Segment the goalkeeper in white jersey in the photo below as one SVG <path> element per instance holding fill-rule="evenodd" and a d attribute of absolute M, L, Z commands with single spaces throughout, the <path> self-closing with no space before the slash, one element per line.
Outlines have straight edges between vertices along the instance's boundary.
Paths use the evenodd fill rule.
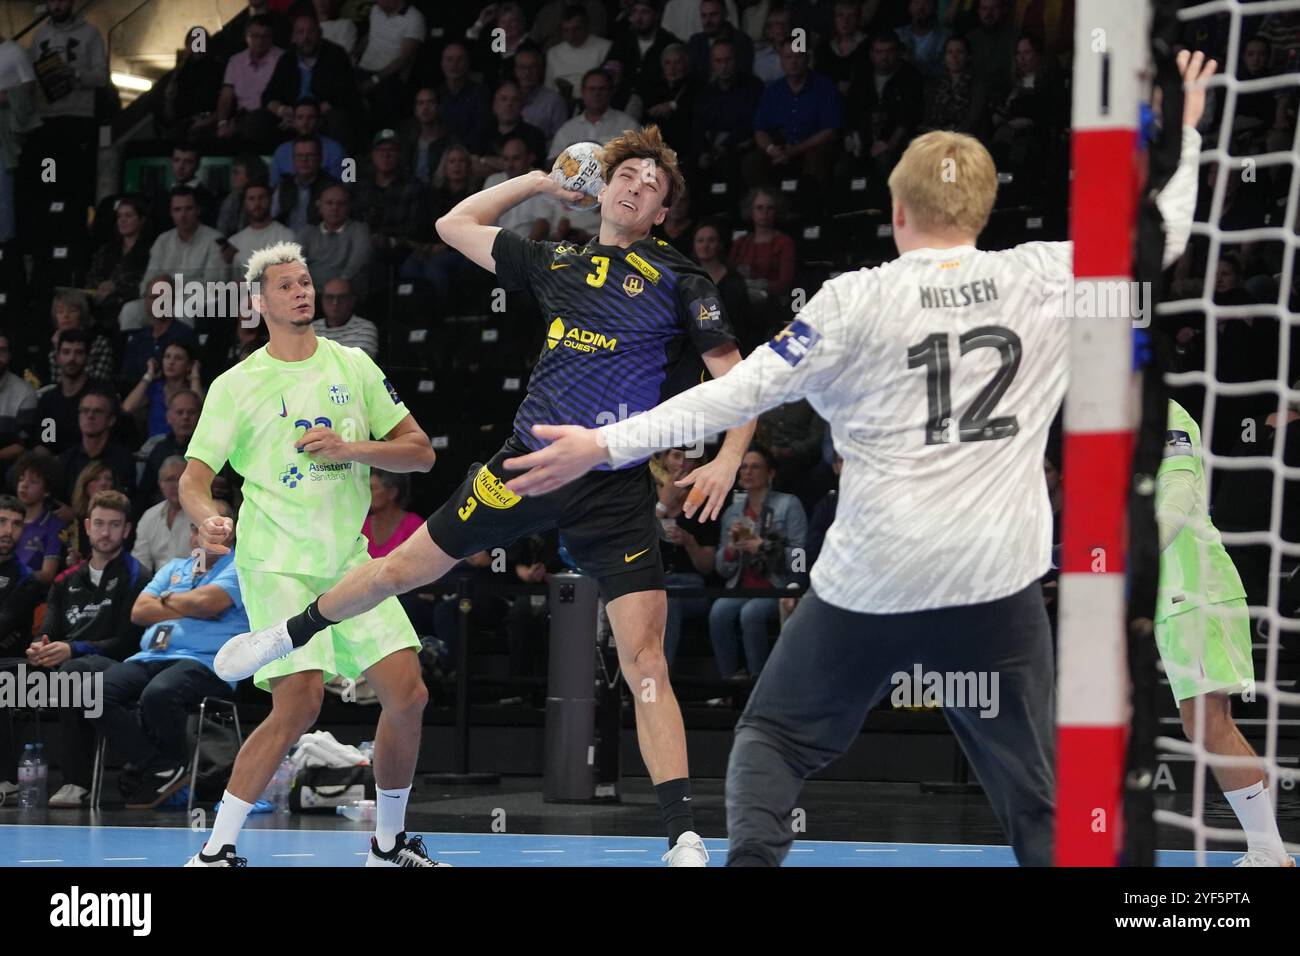
<path fill-rule="evenodd" d="M 1208 514 L 1205 476 L 1199 426 L 1179 404 L 1169 402 L 1165 448 L 1158 472 L 1156 511 L 1160 550 L 1160 571 L 1155 628 L 1157 646 L 1189 740 L 1203 739 L 1205 749 L 1212 754 L 1251 758 L 1258 756 L 1233 722 L 1229 693 L 1251 691 L 1254 683 L 1250 623 L 1242 582 Z M 1257 766 L 1213 766 L 1214 774 L 1248 838 L 1248 852 L 1235 862 L 1240 866 L 1294 866 L 1282 843 L 1262 769 Z M 1204 709 L 1203 734 L 1197 734 L 1197 707 Z"/>
<path fill-rule="evenodd" d="M 538 425 L 533 431 L 553 444 L 502 464 L 507 469 L 532 469 L 506 484 L 519 494 L 543 494 L 601 462 L 618 464 L 657 449 L 709 437 L 780 404 L 806 398 L 829 425 L 843 464 L 839 508 L 811 575 L 812 587 L 787 624 L 736 728 L 726 784 L 730 865 L 777 865 L 794 839 L 789 820 L 804 780 L 836 758 L 856 739 L 871 708 L 917 666 L 955 686 L 957 677 L 998 678 L 999 691 L 993 708 L 945 697 L 945 716 L 975 771 L 1021 865 L 1052 863 L 1054 814 L 1054 673 L 1051 638 L 1038 580 L 1050 568 L 1052 516 L 1042 470 L 1048 430 L 1066 390 L 1071 322 L 1062 293 L 1073 281 L 1073 244 L 1033 242 L 1000 252 L 975 248 L 997 195 L 996 169 L 986 149 L 970 135 L 932 131 L 912 141 L 889 178 L 897 260 L 829 279 L 784 331 L 725 375 L 676 396 L 651 411 L 599 429 Z M 1178 59 L 1187 88 L 1178 168 L 1157 200 L 1166 225 L 1166 266 L 1187 244 L 1195 198 L 1205 80 L 1216 67 L 1200 55 L 1183 52 Z"/>

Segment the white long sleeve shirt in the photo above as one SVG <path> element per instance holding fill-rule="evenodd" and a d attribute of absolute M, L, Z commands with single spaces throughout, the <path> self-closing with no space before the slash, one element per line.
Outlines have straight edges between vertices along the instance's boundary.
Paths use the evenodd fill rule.
<path fill-rule="evenodd" d="M 1066 298 L 1072 284 L 1072 243 L 1033 242 L 999 252 L 967 247 L 912 250 L 879 267 L 844 274 L 826 282 L 787 329 L 722 376 L 688 390 L 654 409 L 598 430 L 616 467 L 664 448 L 717 434 L 780 404 L 806 398 L 830 426 L 836 448 L 844 459 L 837 513 L 811 577 L 819 597 L 836 606 L 858 612 L 891 613 L 988 602 L 1017 592 L 1042 576 L 1050 566 L 1052 515 L 1041 468 L 1048 430 L 1067 387 L 1070 322 Z M 1184 127 L 1180 165 L 1159 200 L 1167 230 L 1166 265 L 1178 257 L 1187 243 L 1195 198 L 1200 135 Z"/>

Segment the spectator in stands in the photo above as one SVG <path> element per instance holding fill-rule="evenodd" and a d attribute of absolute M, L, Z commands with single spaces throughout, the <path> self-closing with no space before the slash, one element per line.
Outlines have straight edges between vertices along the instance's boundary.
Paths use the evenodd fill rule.
<path fill-rule="evenodd" d="M 720 41 L 731 42 L 738 72 L 745 74 L 752 74 L 754 54 L 753 44 L 749 37 L 726 19 L 726 12 L 723 0 L 701 0 L 698 5 L 701 27 L 699 31 L 690 36 L 687 44 L 690 72 L 702 81 L 709 77 L 712 70 L 710 54 L 713 45 Z"/>
<path fill-rule="evenodd" d="M 111 432 L 117 420 L 118 406 L 117 396 L 105 385 L 93 385 L 82 395 L 79 405 L 79 441 L 59 454 L 59 460 L 63 475 L 70 484 L 89 462 L 102 460 L 110 465 L 128 495 L 134 495 L 136 488 L 136 471 L 134 458 L 131 451 L 111 438 Z M 63 489 L 64 500 L 70 495 L 71 487 Z"/>
<path fill-rule="evenodd" d="M 240 318 L 232 318 L 219 325 L 217 331 L 210 335 L 204 350 L 203 366 L 212 380 L 267 343 L 269 339 L 264 322 L 257 316 L 257 322 L 253 325 Z"/>
<path fill-rule="evenodd" d="M 660 525 L 660 546 L 665 586 L 669 591 L 663 651 L 670 667 L 675 662 L 683 620 L 705 618 L 710 610 L 708 597 L 678 598 L 672 596 L 672 588 L 703 587 L 712 575 L 720 536 L 718 522 L 699 520 L 699 516 L 687 517 L 682 510 L 691 487 L 679 487 L 676 483 L 704 463 L 699 456 L 688 456 L 686 449 L 677 448 L 656 454 L 652 468 L 658 487 L 657 515 Z"/>
<path fill-rule="evenodd" d="M 694 123 L 695 99 L 703 83 L 689 72 L 688 52 L 682 44 L 673 44 L 666 48 L 661 55 L 662 77 L 641 91 L 644 104 L 643 117 L 645 123 L 658 125 L 665 141 L 678 152 L 679 160 L 689 168 L 694 163 L 689 153 Z"/>
<path fill-rule="evenodd" d="M 496 222 L 500 227 L 523 237 L 537 241 L 546 240 L 558 220 L 558 207 L 540 195 L 534 195 L 506 211 Z M 502 153 L 505 164 L 505 170 L 488 177 L 482 188 L 487 189 L 500 183 L 530 171 L 535 166 L 536 158 L 525 138 L 514 136 L 505 141 Z"/>
<path fill-rule="evenodd" d="M 151 357 L 160 358 L 167 345 L 180 339 L 194 344 L 196 340 L 192 328 L 173 316 L 178 291 L 173 277 L 165 273 L 149 273 L 153 277 L 145 283 L 142 311 L 149 321 L 147 326 L 136 331 L 128 340 L 124 350 L 122 365 L 118 375 L 118 384 L 128 390 L 144 375 Z"/>
<path fill-rule="evenodd" d="M 321 134 L 321 105 L 312 97 L 305 97 L 297 100 L 292 107 L 284 106 L 291 118 L 289 129 L 294 133 L 294 138 L 280 144 L 275 150 L 271 174 L 272 181 L 278 183 L 286 177 L 294 175 L 294 147 L 299 137 L 313 137 L 320 142 L 322 150 L 322 168 L 326 174 L 335 179 L 342 179 L 342 164 L 344 157 L 344 147 L 338 140 Z"/>
<path fill-rule="evenodd" d="M 869 50 L 871 69 L 849 96 L 850 124 L 856 134 L 855 156 L 866 160 L 874 176 L 874 184 L 878 194 L 884 196 L 886 179 L 913 136 L 922 118 L 924 107 L 924 82 L 917 69 L 903 59 L 901 43 L 893 32 L 880 32 L 872 39 Z"/>
<path fill-rule="evenodd" d="M 571 114 L 567 100 L 553 89 L 544 84 L 544 56 L 540 50 L 526 46 L 519 50 L 515 59 L 515 77 L 520 86 L 522 101 L 522 119 L 541 130 L 548 139 L 554 136 Z"/>
<path fill-rule="evenodd" d="M 48 383 L 58 384 L 60 380 L 60 369 L 57 359 L 57 344 L 60 332 L 76 329 L 86 333 L 89 349 L 86 365 L 86 374 L 93 379 L 111 380 L 114 368 L 114 357 L 111 344 L 107 336 L 100 335 L 91 329 L 89 319 L 89 304 L 85 294 L 79 290 L 63 289 L 55 292 L 51 304 L 51 317 L 54 330 L 51 336 L 51 346 L 47 359 L 49 371 Z"/>
<path fill-rule="evenodd" d="M 54 454 L 58 454 L 75 443 L 78 433 L 78 408 L 81 397 L 93 386 L 103 383 L 89 377 L 86 367 L 89 341 L 87 333 L 79 329 L 70 329 L 57 334 L 56 362 L 59 370 L 59 382 L 44 391 L 37 398 L 36 419 L 39 441 Z"/>
<path fill-rule="evenodd" d="M 340 182 L 325 187 L 317 201 L 320 217 L 320 225 L 306 225 L 297 232 L 297 241 L 302 245 L 315 288 L 322 290 L 331 279 L 342 278 L 348 281 L 357 296 L 364 299 L 367 293 L 372 250 L 368 224 L 350 218 L 351 196 Z"/>
<path fill-rule="evenodd" d="M 216 134 L 225 141 L 235 138 L 261 152 L 270 151 L 277 141 L 278 118 L 263 107 L 263 95 L 284 51 L 273 43 L 272 22 L 267 16 L 260 15 L 249 18 L 245 33 L 247 48 L 233 55 L 227 63 L 221 92 L 216 107 L 217 119 Z"/>
<path fill-rule="evenodd" d="M 869 68 L 865 35 L 861 29 L 861 5 L 851 0 L 836 0 L 834 8 L 833 32 L 820 40 L 815 56 L 818 70 L 834 81 L 841 96 L 847 96 L 852 82 Z"/>
<path fill-rule="evenodd" d="M 194 50 L 189 27 L 177 51 L 176 67 L 167 78 L 162 95 L 155 100 L 154 121 L 161 139 L 176 142 L 192 141 L 201 137 L 209 140 L 215 136 L 218 118 L 214 108 L 219 100 L 224 80 L 224 61 L 209 44 Z"/>
<path fill-rule="evenodd" d="M 543 49 L 550 49 L 565 40 L 564 24 L 569 18 L 573 6 L 577 6 L 584 10 L 590 32 L 604 36 L 608 27 L 605 6 L 600 0 L 588 0 L 575 4 L 573 0 L 548 0 L 538 8 L 530 34 L 531 39 Z"/>
<path fill-rule="evenodd" d="M 361 532 L 367 538 L 369 555 L 373 558 L 383 557 L 395 549 L 423 525 L 424 521 L 419 515 L 406 510 L 410 495 L 410 474 L 390 472 L 379 468 L 371 468 L 369 481 L 372 500 Z"/>
<path fill-rule="evenodd" d="M 1272 67 L 1275 72 L 1296 72 L 1300 67 L 1300 12 L 1289 11 L 1269 14 L 1254 35 L 1269 42 L 1272 52 Z"/>
<path fill-rule="evenodd" d="M 510 674 L 514 677 L 537 677 L 545 675 L 549 632 L 549 611 L 547 594 L 519 594 L 512 600 L 507 620 L 507 636 L 510 660 Z M 549 574 L 565 570 L 559 551 L 558 533 L 552 530 L 543 534 L 527 535 L 517 540 L 507 553 L 507 561 L 514 570 L 516 581 L 526 585 L 545 585 Z"/>
<path fill-rule="evenodd" d="M 21 455 L 35 439 L 37 400 L 35 390 L 26 380 L 10 371 L 10 365 L 12 353 L 9 334 L 0 330 L 0 474 L 12 462 Z"/>
<path fill-rule="evenodd" d="M 180 455 L 171 455 L 163 461 L 158 473 L 158 486 L 162 493 L 163 500 L 144 511 L 139 522 L 133 555 L 150 576 L 170 560 L 187 557 L 190 553 L 190 521 L 181 508 L 178 494 L 179 480 L 186 467 L 186 459 Z"/>
<path fill-rule="evenodd" d="M 945 75 L 945 46 L 949 33 L 938 25 L 936 0 L 908 0 L 909 23 L 895 31 L 901 43 L 908 62 L 918 69 L 926 81 L 936 81 Z"/>
<path fill-rule="evenodd" d="M 290 50 L 278 61 L 263 95 L 263 106 L 278 119 L 281 130 L 296 131 L 298 135 L 316 133 L 316 126 L 334 142 L 354 143 L 354 124 L 358 119 L 360 101 L 349 56 L 342 48 L 323 38 L 320 23 L 313 14 L 301 13 L 294 20 Z M 305 99 L 314 102 L 318 108 L 317 121 L 310 130 L 302 130 L 297 111 Z M 331 162 L 332 156 L 327 142 L 325 154 L 325 167 L 332 175 L 339 176 Z"/>
<path fill-rule="evenodd" d="M 805 399 L 776 406 L 760 415 L 754 439 L 768 449 L 775 464 L 772 487 L 796 495 L 805 503 L 811 500 L 811 478 L 820 458 L 826 424 Z"/>
<path fill-rule="evenodd" d="M 0 32 L 0 244 L 11 242 L 16 234 L 15 173 L 18 167 L 24 136 L 19 132 L 37 124 L 39 107 L 36 90 L 36 75 L 27 54 L 17 42 L 7 39 Z"/>
<path fill-rule="evenodd" d="M 822 497 L 814 507 L 809 518 L 807 538 L 805 570 L 810 573 L 823 547 L 826 533 L 835 518 L 838 502 L 838 483 L 843 465 L 843 458 L 836 453 L 831 467 L 834 478 L 834 484 Z M 799 598 L 780 598 L 782 627 L 798 603 Z"/>
<path fill-rule="evenodd" d="M 754 144 L 754 117 L 763 94 L 763 84 L 751 74 L 737 74 L 733 45 L 728 42 L 720 41 L 714 44 L 710 52 L 712 76 L 708 84 L 703 87 L 696 98 L 693 118 L 692 153 L 700 170 L 730 182 L 739 181 L 741 155 Z"/>
<path fill-rule="evenodd" d="M 360 348 L 373 359 L 378 355 L 378 329 L 374 323 L 352 313 L 357 299 L 347 278 L 337 277 L 329 280 L 323 287 L 321 296 L 323 303 L 324 317 L 314 321 L 313 325 L 317 335 L 335 340 L 344 345 Z"/>
<path fill-rule="evenodd" d="M 548 165 L 567 147 L 575 143 L 587 141 L 603 143 L 629 129 L 639 127 L 635 120 L 627 114 L 609 107 L 612 86 L 609 76 L 601 69 L 591 69 L 582 78 L 581 90 L 583 110 L 562 125 L 551 140 L 548 159 Z"/>
<path fill-rule="evenodd" d="M 751 300 L 764 301 L 774 300 L 788 293 L 793 281 L 795 260 L 795 247 L 792 238 L 777 229 L 777 193 L 761 188 L 751 191 L 742 203 L 742 216 L 751 222 L 753 230 L 733 243 L 730 256 L 730 265 L 745 278 L 749 287 Z"/>
<path fill-rule="evenodd" d="M 430 285 L 443 306 L 451 301 L 453 289 L 466 282 L 472 282 L 476 277 L 475 267 L 462 253 L 446 245 L 431 228 L 434 241 L 413 243 L 411 255 L 402 264 L 400 275 L 402 279 L 421 279 Z M 444 154 L 441 165 L 434 178 L 431 196 L 431 220 L 435 221 L 450 210 L 474 191 L 471 176 L 471 155 L 464 146 L 451 146 Z"/>
<path fill-rule="evenodd" d="M 48 587 L 53 581 L 60 566 L 63 548 L 61 536 L 68 522 L 57 516 L 58 504 L 54 496 L 63 479 L 59 462 L 40 449 L 21 456 L 14 467 L 16 496 L 24 509 L 24 524 L 15 548 L 16 557 L 32 572 L 35 581 L 42 587 Z"/>
<path fill-rule="evenodd" d="M 971 69 L 969 42 L 964 37 L 954 36 L 947 39 L 944 49 L 945 74 L 936 82 L 927 87 L 927 102 L 923 124 L 925 130 L 941 129 L 981 136 L 986 104 L 986 90 L 983 81 L 975 77 Z"/>
<path fill-rule="evenodd" d="M 197 196 L 190 186 L 178 186 L 173 189 L 171 199 L 171 216 L 175 227 L 160 234 L 151 247 L 145 275 L 154 276 L 161 274 L 181 277 L 182 282 L 214 283 L 224 281 L 227 271 L 220 244 L 222 237 L 215 229 L 200 222 Z M 122 311 L 122 330 L 140 329 L 149 318 L 138 306 L 142 300 L 136 300 Z M 177 314 L 176 319 L 192 326 L 193 317 Z M 134 312 L 131 322 L 126 321 L 128 312 Z M 142 283 L 141 294 L 148 296 Z M 213 291 L 209 286 L 209 301 Z"/>
<path fill-rule="evenodd" d="M 225 62 L 247 46 L 247 30 L 249 22 L 258 16 L 271 25 L 271 35 L 273 44 L 281 49 L 288 48 L 291 35 L 291 24 L 284 10 L 284 0 L 250 0 L 247 7 L 226 23 L 218 35 L 209 41 L 209 47 Z"/>
<path fill-rule="evenodd" d="M 132 623 L 147 628 L 139 640 L 139 651 L 104 673 L 104 711 L 95 723 L 111 747 L 138 770 L 139 784 L 126 799 L 127 809 L 149 809 L 159 805 L 188 782 L 189 759 L 188 718 L 205 696 L 233 699 L 233 685 L 220 680 L 212 670 L 215 655 L 225 641 L 249 628 L 235 570 L 233 546 L 228 554 L 205 553 L 168 562 L 153 576 L 130 610 Z M 226 502 L 216 501 L 218 511 L 233 519 L 235 513 Z M 192 524 L 191 548 L 201 547 L 197 531 Z"/>
<path fill-rule="evenodd" d="M 201 399 L 204 393 L 199 363 L 195 357 L 197 349 L 195 343 L 179 340 L 167 345 L 160 359 L 151 357 L 144 375 L 122 402 L 122 411 L 132 415 L 140 414 L 145 420 L 148 437 L 163 436 L 169 432 L 168 413 L 172 397 L 183 391 L 191 391 Z"/>
<path fill-rule="evenodd" d="M 71 568 L 83 562 L 91 553 L 91 544 L 86 520 L 90 517 L 91 503 L 100 492 L 122 490 L 110 464 L 105 461 L 91 461 L 83 468 L 73 484 L 68 506 L 60 508 L 58 514 L 71 522 L 64 532 L 67 539 L 64 567 Z"/>
<path fill-rule="evenodd" d="M 664 28 L 681 38 L 688 38 L 702 31 L 703 21 L 700 0 L 668 0 L 664 7 L 663 22 Z M 734 0 L 726 0 L 726 20 L 734 25 L 739 23 L 736 7 Z"/>
<path fill-rule="evenodd" d="M 615 107 L 640 120 L 644 104 L 637 91 L 649 87 L 662 77 L 661 54 L 668 46 L 682 40 L 661 27 L 658 0 L 633 0 L 627 11 L 627 29 L 614 37 L 603 67 L 614 81 L 614 90 L 611 102 Z"/>
<path fill-rule="evenodd" d="M 694 229 L 693 246 L 693 257 L 706 271 L 721 294 L 725 312 L 738 341 L 742 355 L 747 355 L 767 337 L 753 320 L 745 279 L 727 265 L 727 241 L 722 229 L 714 222 L 702 222 Z"/>
<path fill-rule="evenodd" d="M 238 232 L 226 239 L 221 248 L 223 257 L 230 267 L 229 278 L 242 282 L 248 261 L 257 250 L 282 241 L 294 241 L 296 233 L 289 227 L 271 217 L 272 194 L 269 185 L 262 183 L 246 185 L 244 192 L 244 212 L 247 225 Z"/>
<path fill-rule="evenodd" d="M 515 56 L 524 45 L 529 42 L 526 15 L 520 4 L 513 2 L 485 4 L 474 24 L 465 31 L 466 39 L 477 44 L 474 53 L 474 62 L 482 65 L 485 82 L 491 86 L 508 79 L 514 79 Z"/>
<path fill-rule="evenodd" d="M 49 17 L 36 28 L 28 50 L 42 90 L 41 107 L 42 126 L 31 144 L 44 156 L 57 158 L 62 172 L 59 182 L 82 209 L 94 202 L 95 167 L 98 133 L 96 118 L 96 95 L 101 90 L 111 90 L 105 45 L 98 29 L 73 11 L 74 0 L 48 0 L 46 8 Z"/>
<path fill-rule="evenodd" d="M 597 69 L 603 64 L 611 47 L 611 41 L 590 31 L 588 13 L 580 5 L 572 4 L 565 8 L 562 21 L 562 41 L 546 50 L 546 82 L 567 100 L 575 99 L 575 91 L 580 89 L 590 71 Z"/>
<path fill-rule="evenodd" d="M 138 490 L 137 504 L 146 507 L 155 503 L 159 487 L 159 477 L 162 465 L 168 457 L 184 455 L 197 424 L 202 404 L 200 393 L 185 388 L 169 395 L 166 414 L 167 431 L 149 448 Z M 260 323 L 252 331 L 262 327 Z"/>
<path fill-rule="evenodd" d="M 756 150 L 747 156 L 743 166 L 747 183 L 754 186 L 764 183 L 773 175 L 789 176 L 801 174 L 816 179 L 821 185 L 829 182 L 833 148 L 837 130 L 844 125 L 840 98 L 834 83 L 828 77 L 810 70 L 808 53 L 796 51 L 787 39 L 780 48 L 785 78 L 768 85 L 760 102 L 754 123 Z"/>
<path fill-rule="evenodd" d="M 1004 0 L 978 0 L 978 26 L 965 35 L 971 50 L 972 69 L 976 77 L 985 83 L 994 102 L 1004 97 L 1011 84 L 1015 58 L 1017 33 L 1014 21 L 1008 14 Z"/>
<path fill-rule="evenodd" d="M 116 328 L 121 310 L 126 303 L 139 298 L 139 290 L 147 264 L 151 243 L 145 240 L 146 215 L 144 203 L 136 197 L 125 196 L 118 199 L 115 206 L 116 237 L 103 244 L 94 252 L 86 278 L 86 286 L 94 290 L 92 308 L 102 327 Z"/>
<path fill-rule="evenodd" d="M 33 611 L 47 591 L 47 587 L 36 581 L 29 566 L 19 558 L 16 548 L 25 523 L 26 508 L 15 496 L 0 492 L 0 658 L 22 658 L 32 638 L 31 628 Z M 0 771 L 0 794 L 4 793 L 4 783 L 12 767 L 16 765 L 16 760 L 5 765 L 5 770 Z M 0 747 L 0 759 L 12 758 L 7 747 Z"/>
<path fill-rule="evenodd" d="M 242 154 L 235 157 L 231 167 L 231 190 L 223 199 L 219 209 L 216 227 L 219 233 L 224 236 L 229 236 L 243 228 L 247 224 L 243 209 L 243 192 L 250 183 L 270 184 L 273 188 L 278 182 L 270 180 L 267 166 L 261 158 L 254 154 Z"/>
<path fill-rule="evenodd" d="M 375 0 L 369 15 L 369 29 L 358 60 L 358 68 L 363 78 L 361 91 L 367 102 L 368 111 L 373 123 L 382 126 L 395 125 L 407 100 L 405 83 L 427 34 L 424 16 L 416 6 L 403 0 Z"/>
<path fill-rule="evenodd" d="M 484 86 L 470 78 L 470 52 L 467 44 L 460 41 L 452 41 L 443 48 L 440 65 L 442 79 L 437 89 L 440 119 L 449 131 L 461 141 L 467 143 L 479 143 L 487 134 L 489 120 L 492 110 L 492 96 Z"/>
<path fill-rule="evenodd" d="M 85 675 L 107 672 L 111 666 L 127 656 L 141 631 L 130 619 L 132 604 L 149 579 L 141 566 L 123 547 L 131 531 L 129 500 L 119 492 L 109 491 L 98 494 L 92 501 L 85 528 L 91 549 L 88 560 L 65 573 L 51 587 L 40 635 L 25 651 L 29 666 Z M 50 807 L 71 808 L 83 806 L 89 793 L 95 743 L 93 730 L 85 718 L 96 714 L 69 706 L 60 708 L 60 739 L 64 785 L 50 797 Z"/>
<path fill-rule="evenodd" d="M 354 54 L 357 47 L 358 35 L 356 24 L 352 19 L 339 16 L 342 0 L 313 0 L 313 6 L 324 39 L 337 45 L 348 55 L 350 63 L 355 60 Z"/>
<path fill-rule="evenodd" d="M 689 187 L 680 190 L 676 195 L 663 222 L 654 228 L 652 232 L 689 258 L 693 255 L 693 235 L 696 223 L 691 213 L 691 201 Z"/>
<path fill-rule="evenodd" d="M 1232 154 L 1237 155 L 1248 155 L 1266 152 L 1270 135 L 1279 124 L 1285 127 L 1285 118 L 1279 116 L 1279 101 L 1284 97 L 1281 90 L 1262 90 L 1254 92 L 1238 92 L 1233 118 Z M 1271 67 L 1271 46 L 1266 38 L 1255 36 L 1245 42 L 1237 73 L 1238 80 L 1245 82 L 1267 78 L 1273 74 Z"/>
<path fill-rule="evenodd" d="M 755 47 L 753 74 L 766 86 L 785 77 L 781 51 L 782 44 L 790 40 L 793 23 L 790 12 L 782 6 L 769 11 L 764 22 L 763 42 Z"/>
<path fill-rule="evenodd" d="M 393 129 L 383 129 L 375 135 L 372 146 L 370 175 L 360 178 L 353 191 L 353 217 L 369 225 L 375 258 L 372 264 L 371 288 L 377 288 L 386 281 L 386 263 L 403 259 L 413 244 L 424 240 L 432 226 L 432 219 L 429 215 L 429 195 L 421 183 L 401 168 L 401 151 L 398 139 Z M 377 269 L 382 269 L 383 277 L 374 275 Z"/>
<path fill-rule="evenodd" d="M 200 150 L 192 144 L 178 144 L 172 148 L 170 167 L 170 182 L 162 189 L 147 196 L 151 210 L 150 219 L 151 231 L 155 236 L 175 226 L 171 218 L 170 205 L 172 192 L 176 187 L 185 186 L 193 190 L 198 205 L 200 221 L 211 226 L 215 224 L 219 206 L 215 197 L 198 175 L 201 162 Z"/>
<path fill-rule="evenodd" d="M 280 180 L 275 190 L 272 203 L 272 214 L 279 222 L 293 230 L 299 229 L 306 225 L 317 225 L 321 221 L 318 201 L 324 189 L 339 182 L 322 170 L 322 155 L 320 141 L 315 137 L 297 137 L 293 142 L 294 175 Z"/>
<path fill-rule="evenodd" d="M 539 156 L 546 152 L 547 140 L 541 130 L 524 121 L 521 116 L 522 98 L 518 84 L 513 81 L 503 81 L 494 93 L 492 107 L 494 122 L 484 128 L 477 143 L 467 143 L 475 154 L 473 178 L 480 181 L 492 174 L 505 170 L 503 151 L 506 141 L 511 138 L 519 137 L 525 140 L 532 155 Z"/>
<path fill-rule="evenodd" d="M 438 92 L 428 86 L 417 91 L 415 99 L 414 116 L 404 120 L 400 129 L 400 134 L 403 163 L 421 183 L 429 184 L 434 173 L 439 167 L 444 150 L 459 140 L 442 123 L 439 112 Z"/>
<path fill-rule="evenodd" d="M 1054 136 L 1068 114 L 1068 102 L 1064 80 L 1051 62 L 1046 59 L 1041 39 L 1026 34 L 1017 41 L 1013 84 L 1005 99 L 994 107 L 991 118 L 993 130 L 990 150 L 999 168 L 1008 170 L 1017 176 L 1030 171 L 1041 175 L 1043 158 Z"/>
<path fill-rule="evenodd" d="M 742 460 L 738 474 L 740 490 L 720 518 L 719 528 L 723 536 L 715 558 L 715 571 L 725 579 L 727 588 L 783 588 L 794 581 L 801 570 L 795 563 L 796 549 L 801 553 L 805 543 L 807 523 L 804 509 L 794 496 L 771 490 L 775 462 L 767 450 L 753 444 Z M 758 677 L 769 653 L 768 628 L 779 621 L 778 598 L 720 598 L 714 601 L 709 614 L 710 635 L 722 679 L 741 682 Z M 748 671 L 742 669 L 739 649 L 743 645 Z"/>

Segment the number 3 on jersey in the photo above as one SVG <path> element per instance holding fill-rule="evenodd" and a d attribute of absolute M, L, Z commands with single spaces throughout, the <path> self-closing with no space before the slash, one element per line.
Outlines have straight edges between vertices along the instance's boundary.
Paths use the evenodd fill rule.
<path fill-rule="evenodd" d="M 960 419 L 958 425 L 958 441 L 963 442 L 1007 439 L 1018 433 L 1018 421 L 1014 415 L 990 418 L 991 413 L 1015 377 L 1023 354 L 1021 341 L 1015 332 L 1003 327 L 985 326 L 967 331 L 959 337 L 961 356 L 981 348 L 995 348 L 1000 355 L 1000 366 Z M 932 334 L 907 349 L 908 369 L 925 367 L 927 376 L 928 418 L 925 431 L 927 446 L 951 442 L 951 415 L 949 335 L 945 332 Z"/>
<path fill-rule="evenodd" d="M 609 268 L 610 262 L 610 258 L 606 256 L 592 256 L 592 262 L 596 267 L 596 272 L 593 274 L 589 273 L 586 277 L 586 281 L 588 285 L 594 288 L 600 288 L 605 283 Z"/>

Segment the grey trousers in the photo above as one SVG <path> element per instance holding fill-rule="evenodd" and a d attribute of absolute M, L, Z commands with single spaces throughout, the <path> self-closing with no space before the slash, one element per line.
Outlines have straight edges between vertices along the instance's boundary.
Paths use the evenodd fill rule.
<path fill-rule="evenodd" d="M 983 604 L 886 615 L 851 612 L 828 604 L 811 592 L 802 600 L 781 634 L 737 726 L 725 783 L 730 865 L 773 866 L 781 864 L 794 838 L 792 816 L 804 780 L 842 754 L 857 736 L 869 711 L 915 672 L 974 675 L 983 680 L 995 705 L 977 702 L 974 695 L 943 697 L 945 717 L 976 774 L 1021 865 L 1051 865 L 1054 818 L 1054 670 L 1051 634 L 1039 586 L 1036 582 L 1015 595 Z"/>

